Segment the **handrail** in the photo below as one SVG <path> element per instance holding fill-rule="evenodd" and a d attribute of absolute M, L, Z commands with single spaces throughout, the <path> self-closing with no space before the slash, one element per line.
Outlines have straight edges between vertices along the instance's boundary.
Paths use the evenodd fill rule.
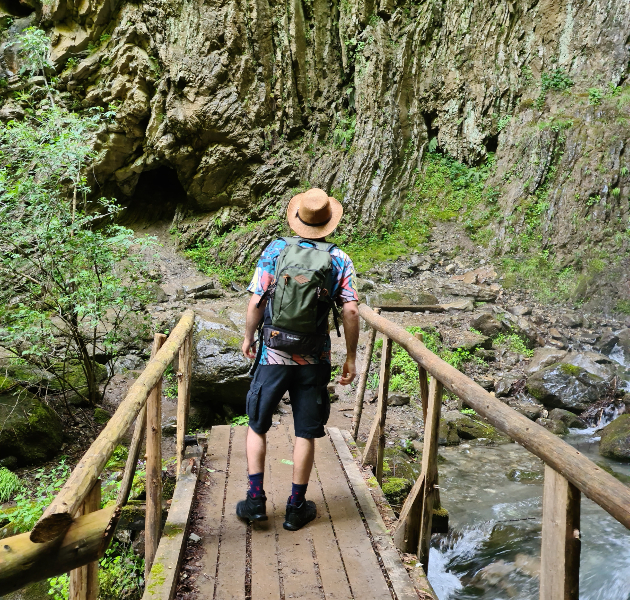
<path fill-rule="evenodd" d="M 428 350 L 426 346 L 403 328 L 378 315 L 365 304 L 360 304 L 358 313 L 368 324 L 403 347 L 418 364 L 494 426 L 534 454 L 559 473 L 626 527 L 630 529 L 630 489 L 599 467 L 576 449 L 497 399 L 472 380 Z"/>
<path fill-rule="evenodd" d="M 151 391 L 162 377 L 165 370 L 172 361 L 192 329 L 194 322 L 194 312 L 190 309 L 185 312 L 167 340 L 130 389 L 127 395 L 105 427 L 81 459 L 60 491 L 35 525 L 30 534 L 30 541 L 37 543 L 48 542 L 64 534 L 73 521 L 75 514 L 92 488 L 113 452 L 122 439 L 144 405 Z"/>

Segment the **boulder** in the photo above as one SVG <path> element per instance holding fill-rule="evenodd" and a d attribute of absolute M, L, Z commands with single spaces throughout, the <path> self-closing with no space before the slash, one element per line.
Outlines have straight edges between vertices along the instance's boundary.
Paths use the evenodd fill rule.
<path fill-rule="evenodd" d="M 583 357 L 578 358 L 574 355 L 577 360 L 570 362 L 560 362 L 539 370 L 528 378 L 526 386 L 529 393 L 546 406 L 552 408 L 562 408 L 574 411 L 582 411 L 600 399 L 605 393 L 612 377 L 611 372 L 605 373 L 601 366 L 587 370 L 586 365 L 591 364 Z"/>
<path fill-rule="evenodd" d="M 554 420 L 549 418 L 537 418 L 536 423 L 540 425 L 552 433 L 556 435 L 564 435 L 569 433 L 567 426 L 561 421 Z"/>
<path fill-rule="evenodd" d="M 390 394 L 387 402 L 388 406 L 402 406 L 410 404 L 410 396 L 405 394 Z"/>
<path fill-rule="evenodd" d="M 601 437 L 599 451 L 602 456 L 618 460 L 626 461 L 630 461 L 630 414 L 623 414 L 603 428 L 600 432 Z"/>
<path fill-rule="evenodd" d="M 521 305 L 516 305 L 518 306 L 513 306 L 508 308 L 508 311 L 513 315 L 517 317 L 523 316 L 530 315 L 532 312 L 531 308 Z"/>
<path fill-rule="evenodd" d="M 519 380 L 517 377 L 507 376 L 497 381 L 494 387 L 496 398 L 506 397 L 510 395 L 512 387 Z"/>
<path fill-rule="evenodd" d="M 500 443 L 508 443 L 512 440 L 502 434 L 491 425 L 471 416 L 463 414 L 457 411 L 449 411 L 444 414 L 444 421 L 448 424 L 453 424 L 459 438 L 463 440 L 469 440 L 486 439 L 493 442 Z"/>
<path fill-rule="evenodd" d="M 470 324 L 472 328 L 476 329 L 484 335 L 491 337 L 493 337 L 504 331 L 504 325 L 490 314 L 488 313 L 484 313 L 473 319 Z"/>
<path fill-rule="evenodd" d="M 359 292 L 365 292 L 373 290 L 375 286 L 374 282 L 368 279 L 357 278 L 356 283 L 356 290 Z"/>
<path fill-rule="evenodd" d="M 615 349 L 621 362 L 625 364 L 626 366 L 630 366 L 630 328 L 626 328 L 618 332 L 618 341 Z"/>
<path fill-rule="evenodd" d="M 542 348 L 537 348 L 534 352 L 534 354 L 526 370 L 526 373 L 533 374 L 541 369 L 551 365 L 560 361 L 567 355 L 567 351 L 548 347 L 544 347 Z"/>
<path fill-rule="evenodd" d="M 442 289 L 445 293 L 456 296 L 465 296 L 470 297 L 477 301 L 484 302 L 494 302 L 498 296 L 499 291 L 493 287 L 485 285 L 481 285 L 467 284 L 463 282 L 455 281 L 446 282 L 442 287 Z"/>
<path fill-rule="evenodd" d="M 583 368 L 587 371 L 604 379 L 611 380 L 615 373 L 615 363 L 605 355 L 599 353 L 586 351 L 588 352 L 568 353 L 560 362 Z"/>
<path fill-rule="evenodd" d="M 217 415 L 225 415 L 227 406 L 237 414 L 243 414 L 245 410 L 245 402 L 250 383 L 249 371 L 251 364 L 241 353 L 242 335 L 234 323 L 229 319 L 216 316 L 209 311 L 196 311 L 193 339 L 193 368 L 191 386 L 191 399 L 199 405 L 201 420 L 212 420 Z M 204 419 L 203 414 L 208 416 Z"/>
<path fill-rule="evenodd" d="M 599 352 L 606 355 L 610 354 L 619 341 L 619 336 L 611 332 L 607 332 L 598 338 L 594 347 Z"/>
<path fill-rule="evenodd" d="M 457 330 L 453 333 L 453 337 L 449 341 L 448 345 L 450 349 L 454 350 L 458 348 L 462 348 L 466 350 L 472 350 L 479 347 L 489 349 L 492 343 L 490 338 L 484 335 L 470 331 L 461 330 Z"/>
<path fill-rule="evenodd" d="M 63 426 L 59 417 L 50 407 L 13 380 L 0 376 L 0 422 L 2 426 L 0 430 L 0 460 L 14 458 L 13 462 L 20 466 L 36 464 L 49 460 L 59 451 L 63 442 Z"/>
<path fill-rule="evenodd" d="M 441 304 L 442 308 L 446 311 L 454 311 L 471 312 L 474 308 L 474 304 L 473 300 L 469 299 L 464 299 L 449 303 Z"/>
<path fill-rule="evenodd" d="M 576 415 L 573 413 L 563 409 L 557 408 L 549 411 L 549 419 L 563 422 L 568 428 L 579 429 L 586 429 L 587 427 L 586 423 Z"/>
<path fill-rule="evenodd" d="M 443 446 L 450 446 L 459 445 L 460 441 L 457 431 L 456 423 L 452 420 L 446 420 L 443 416 L 440 420 L 438 435 L 438 445 Z"/>
<path fill-rule="evenodd" d="M 531 420 L 535 420 L 542 416 L 544 408 L 544 406 L 538 403 L 528 400 L 530 399 L 513 398 L 509 398 L 506 402 L 507 405 Z"/>
<path fill-rule="evenodd" d="M 529 341 L 531 347 L 544 345 L 544 341 L 537 328 L 530 320 L 525 317 L 518 317 L 516 321 L 516 331 L 523 336 Z"/>

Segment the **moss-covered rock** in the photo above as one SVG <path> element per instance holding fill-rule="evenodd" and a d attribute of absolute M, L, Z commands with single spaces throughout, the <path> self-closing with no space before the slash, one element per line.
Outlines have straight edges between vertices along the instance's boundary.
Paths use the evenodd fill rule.
<path fill-rule="evenodd" d="M 581 429 L 588 428 L 585 422 L 572 412 L 562 409 L 554 409 L 549 412 L 549 417 L 550 419 L 563 422 L 568 428 Z"/>
<path fill-rule="evenodd" d="M 93 416 L 95 421 L 100 424 L 104 424 L 108 422 L 111 418 L 111 414 L 107 411 L 99 407 L 94 410 Z"/>
<path fill-rule="evenodd" d="M 438 444 L 442 446 L 450 446 L 459 445 L 460 441 L 457 431 L 457 425 L 451 420 L 447 421 L 445 418 L 441 418 L 440 421 L 438 433 Z"/>
<path fill-rule="evenodd" d="M 543 473 L 536 471 L 527 471 L 517 468 L 512 468 L 506 472 L 506 476 L 509 480 L 527 484 L 534 483 L 538 483 L 543 481 Z"/>
<path fill-rule="evenodd" d="M 20 466 L 40 463 L 53 457 L 59 450 L 63 441 L 63 430 L 62 423 L 58 416 L 51 408 L 21 386 L 16 386 L 0 394 L 0 422 L 3 426 L 0 430 L 0 460 L 14 456 Z"/>
<path fill-rule="evenodd" d="M 549 418 L 538 418 L 535 422 L 548 430 L 552 433 L 556 435 L 565 435 L 569 433 L 568 427 L 562 421 Z"/>
<path fill-rule="evenodd" d="M 455 428 L 458 437 L 462 440 L 485 440 L 490 443 L 510 443 L 511 439 L 501 433 L 494 427 L 478 418 L 474 418 L 456 411 L 448 411 L 444 416 L 444 420 Z"/>
<path fill-rule="evenodd" d="M 387 499 L 390 504 L 398 506 L 402 505 L 412 486 L 412 482 L 407 479 L 402 478 L 390 477 L 382 485 L 382 490 Z"/>
<path fill-rule="evenodd" d="M 623 414 L 609 424 L 601 430 L 601 439 L 599 449 L 600 454 L 606 457 L 624 461 L 630 461 L 630 414 Z"/>

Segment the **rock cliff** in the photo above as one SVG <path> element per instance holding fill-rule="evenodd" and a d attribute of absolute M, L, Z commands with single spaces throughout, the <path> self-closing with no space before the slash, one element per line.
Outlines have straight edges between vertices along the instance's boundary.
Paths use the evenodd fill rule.
<path fill-rule="evenodd" d="M 197 240 L 213 228 L 264 220 L 265 236 L 274 227 L 290 189 L 306 182 L 327 189 L 343 200 L 350 223 L 389 225 L 403 215 L 407 195 L 427 150 L 441 151 L 471 166 L 485 162 L 489 153 L 496 153 L 496 165 L 487 184 L 496 203 L 474 227 L 490 227 L 489 243 L 502 253 L 533 242 L 571 260 L 588 247 L 604 243 L 615 252 L 627 250 L 630 176 L 625 148 L 629 135 L 630 87 L 625 87 L 630 55 L 630 4 L 616 0 L 503 0 L 480 2 L 461 0 L 428 0 L 416 3 L 388 0 L 289 0 L 154 0 L 128 4 L 115 0 L 52 0 L 24 18 L 25 5 L 7 1 L 5 9 L 16 16 L 4 39 L 33 19 L 51 33 L 53 59 L 67 104 L 117 107 L 115 120 L 98 138 L 99 159 L 93 173 L 99 187 L 120 198 L 168 196 L 185 243 Z M 5 46 L 3 69 L 16 72 L 15 50 Z"/>

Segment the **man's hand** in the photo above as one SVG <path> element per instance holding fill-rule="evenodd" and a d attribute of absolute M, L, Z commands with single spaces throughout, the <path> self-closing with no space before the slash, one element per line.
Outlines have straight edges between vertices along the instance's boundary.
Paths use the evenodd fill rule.
<path fill-rule="evenodd" d="M 252 338 L 246 337 L 243 342 L 242 349 L 243 354 L 246 358 L 250 359 L 254 359 L 256 356 L 256 341 Z"/>
<path fill-rule="evenodd" d="M 344 364 L 342 371 L 342 375 L 339 382 L 342 385 L 349 385 L 354 379 L 356 375 L 356 365 L 354 360 L 347 359 Z"/>

